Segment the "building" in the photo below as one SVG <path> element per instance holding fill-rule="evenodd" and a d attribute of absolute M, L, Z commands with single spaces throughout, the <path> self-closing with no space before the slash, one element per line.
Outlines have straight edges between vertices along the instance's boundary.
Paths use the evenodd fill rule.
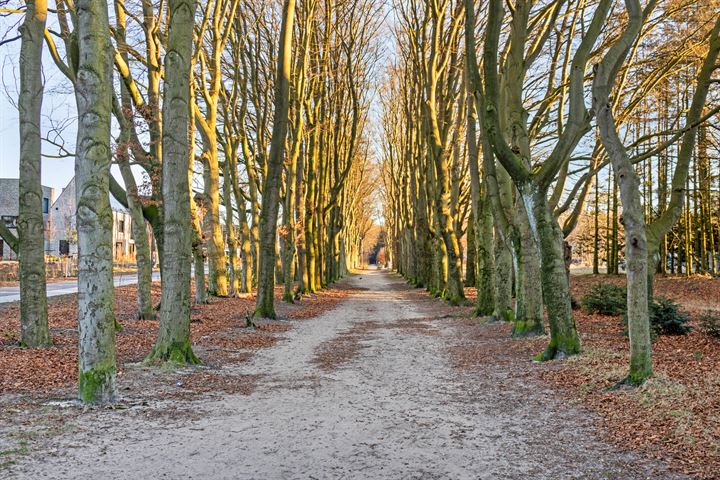
<path fill-rule="evenodd" d="M 55 199 L 54 190 L 48 187 L 43 187 L 44 198 L 43 207 L 45 226 L 45 250 L 47 256 L 58 257 L 77 256 L 76 201 L 75 181 L 74 177 Z M 127 209 L 110 194 L 110 200 L 113 216 L 112 240 L 113 244 L 113 259 L 117 262 L 127 261 L 132 262 L 135 258 L 135 243 L 132 232 L 130 215 Z M 0 179 L 0 215 L 8 227 L 16 224 L 18 212 L 18 179 Z M 9 246 L 3 242 L 0 252 L 0 256 L 7 260 L 17 259 L 16 254 L 10 250 Z"/>
<path fill-rule="evenodd" d="M 57 256 L 77 256 L 77 235 L 75 218 L 76 206 L 76 198 L 75 179 L 73 178 L 57 197 L 50 210 L 49 219 L 46 226 L 49 247 L 47 251 L 48 255 Z M 110 202 L 113 214 L 113 226 L 112 230 L 113 244 L 113 261 L 135 261 L 135 242 L 132 235 L 131 222 L 131 217 L 128 210 L 110 194 Z"/>
<path fill-rule="evenodd" d="M 19 179 L 7 178 L 0 178 L 0 219 L 13 233 L 17 235 L 17 223 L 19 211 Z M 51 206 L 54 202 L 54 189 L 46 186 L 42 186 L 43 198 L 42 202 L 43 216 L 43 220 L 47 226 L 47 223 Z M 9 246 L 4 240 L 0 239 L 0 259 L 9 260 L 13 260 L 17 259 L 17 254 L 11 250 Z M 46 240 L 46 251 L 49 247 Z"/>

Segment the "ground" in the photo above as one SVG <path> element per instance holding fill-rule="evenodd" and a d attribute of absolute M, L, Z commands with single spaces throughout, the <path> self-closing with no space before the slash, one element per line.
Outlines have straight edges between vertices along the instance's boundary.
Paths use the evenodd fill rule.
<path fill-rule="evenodd" d="M 608 391 L 597 378 L 622 374 L 622 353 L 606 358 L 612 348 L 622 351 L 624 338 L 608 326 L 618 319 L 596 318 L 576 311 L 587 353 L 569 362 L 533 363 L 530 358 L 548 339 L 510 340 L 509 325 L 469 317 L 472 306 L 453 307 L 405 284 L 398 276 L 382 271 L 362 271 L 325 292 L 303 300 L 300 305 L 279 305 L 280 321 L 261 323 L 258 330 L 242 328 L 242 319 L 253 298 L 228 299 L 193 308 L 195 350 L 206 363 L 202 368 L 171 370 L 143 367 L 135 363 L 151 343 L 156 322 L 139 322 L 128 317 L 131 287 L 119 289 L 121 323 L 125 328 L 119 338 L 121 373 L 118 381 L 124 400 L 113 408 L 81 409 L 66 400 L 72 395 L 74 374 L 71 369 L 43 391 L 22 382 L 0 384 L 9 393 L 0 403 L 0 478 L 77 478 L 99 474 L 106 478 L 363 478 L 611 479 L 683 478 L 683 472 L 710 479 L 718 462 L 708 451 L 700 468 L 684 463 L 667 445 L 668 440 L 688 438 L 687 431 L 664 432 L 653 441 L 639 425 L 642 442 L 634 442 L 626 425 L 639 415 L 655 429 L 674 420 L 658 399 L 670 404 L 677 399 L 667 392 L 680 384 L 664 371 L 664 345 L 660 346 L 661 387 L 629 392 Z M 72 338 L 63 319 L 74 308 L 69 300 L 50 308 L 54 337 L 69 345 L 57 347 L 61 358 L 72 357 Z M 0 348 L 0 381 L 12 364 L 20 349 Z M 0 309 L 0 331 L 7 337 L 16 313 Z M 718 441 L 712 411 L 697 422 L 709 429 L 710 441 Z M 584 277 L 574 283 L 574 295 L 580 295 L 591 284 L 606 278 Z M 622 405 L 622 415 L 611 415 L 603 405 Z M 700 333 L 683 338 L 691 350 Z M 706 283 L 696 289 L 699 300 L 708 294 Z"/>

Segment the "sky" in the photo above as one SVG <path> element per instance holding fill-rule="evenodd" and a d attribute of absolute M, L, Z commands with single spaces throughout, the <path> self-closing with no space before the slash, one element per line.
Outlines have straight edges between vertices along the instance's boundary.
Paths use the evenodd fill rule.
<path fill-rule="evenodd" d="M 43 142 L 43 153 L 41 179 L 43 185 L 56 189 L 56 197 L 74 176 L 74 146 L 76 139 L 76 121 L 77 117 L 73 86 L 55 65 L 46 47 L 43 51 L 43 69 L 44 89 L 41 130 L 43 135 L 55 142 L 62 143 L 66 152 L 47 142 Z M 19 178 L 19 123 L 16 105 L 19 87 L 19 62 L 20 40 L 0 46 L 0 125 L 0 178 Z M 0 17 L 0 40 L 17 36 L 17 22 L 22 20 L 22 14 Z M 117 167 L 113 166 L 111 171 L 118 182 L 123 185 L 121 176 Z M 50 15 L 48 20 L 52 22 L 54 17 Z M 55 2 L 50 2 L 49 7 L 53 7 Z"/>
<path fill-rule="evenodd" d="M 0 108 L 0 140 L 2 144 L 0 151 L 0 178 L 17 178 L 19 174 L 19 136 L 18 111 L 15 105 L 19 87 L 18 72 L 20 41 L 16 41 L 0 46 Z M 72 87 L 69 82 L 55 66 L 45 47 L 43 59 L 43 73 L 45 89 L 42 112 L 43 116 L 41 126 L 43 133 L 48 135 L 55 130 L 61 130 L 69 151 L 73 152 L 76 133 L 75 127 L 76 111 Z M 74 158 L 70 156 L 65 158 L 43 158 L 42 171 L 42 184 L 60 190 L 67 185 L 74 175 Z M 22 20 L 22 13 L 0 18 L 0 39 L 13 37 L 17 34 L 16 23 Z M 43 155 L 58 155 L 58 150 L 43 141 Z"/>

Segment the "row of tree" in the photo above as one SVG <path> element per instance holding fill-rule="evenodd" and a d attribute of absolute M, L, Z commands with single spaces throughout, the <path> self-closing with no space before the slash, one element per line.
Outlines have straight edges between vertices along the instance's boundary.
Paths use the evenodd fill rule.
<path fill-rule="evenodd" d="M 19 253 L 21 286 L 21 343 L 29 347 L 51 345 L 46 303 L 40 175 L 41 157 L 42 56 L 45 48 L 74 90 L 78 115 L 75 160 L 78 246 L 79 398 L 88 403 L 112 401 L 115 396 L 115 330 L 112 249 L 112 216 L 109 192 L 130 210 L 138 263 L 138 318 L 156 318 L 151 295 L 151 248 L 145 225 L 150 224 L 158 247 L 162 285 L 157 342 L 146 360 L 197 363 L 190 341 L 190 303 L 207 301 L 208 296 L 224 297 L 257 290 L 255 316 L 274 318 L 274 285 L 283 284 L 283 299 L 291 303 L 305 293 L 314 292 L 343 276 L 359 259 L 361 242 L 371 223 L 372 172 L 367 125 L 381 13 L 372 1 L 285 0 L 280 12 L 275 3 L 262 0 L 171 0 L 158 2 L 150 0 L 57 0 L 52 11 L 44 0 L 30 0 L 15 8 L 2 8 L 11 14 L 25 14 L 20 31 L 20 208 L 17 238 L 5 228 L 0 233 Z M 110 174 L 111 163 L 120 167 L 122 183 Z M 195 299 L 191 294 L 194 263 Z"/>
<path fill-rule="evenodd" d="M 568 267 L 568 238 L 585 216 L 594 214 L 595 267 L 599 269 L 600 233 L 599 189 L 605 184 L 607 262 L 609 271 L 617 273 L 619 245 L 624 241 L 631 359 L 627 382 L 638 384 L 652 374 L 648 305 L 652 298 L 653 274 L 664 270 L 669 253 L 689 273 L 693 255 L 699 268 L 715 270 L 717 263 L 718 211 L 710 151 L 718 152 L 707 130 L 717 128 L 718 99 L 716 90 L 720 33 L 720 17 L 715 0 L 650 0 L 643 6 L 639 0 L 558 0 L 538 1 L 400 0 L 396 1 L 395 56 L 383 93 L 383 182 L 385 217 L 388 223 L 388 251 L 396 268 L 412 283 L 454 303 L 464 302 L 463 284 L 477 288 L 477 313 L 513 321 L 513 336 L 543 334 L 546 308 L 551 340 L 539 359 L 561 358 L 580 352 L 580 342 L 572 312 Z M 680 257 L 673 229 L 683 215 L 684 249 Z M 465 273 L 461 237 L 466 236 Z"/>

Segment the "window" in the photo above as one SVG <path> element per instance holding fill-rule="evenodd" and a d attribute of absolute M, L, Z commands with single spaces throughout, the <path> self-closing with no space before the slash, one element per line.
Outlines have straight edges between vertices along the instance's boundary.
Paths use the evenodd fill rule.
<path fill-rule="evenodd" d="M 65 256 L 69 255 L 69 242 L 66 240 L 59 240 L 59 254 Z"/>
<path fill-rule="evenodd" d="M 122 233 L 126 232 L 125 231 L 125 221 L 123 220 L 119 220 L 118 223 L 118 231 Z"/>
<path fill-rule="evenodd" d="M 15 229 L 17 225 L 17 222 L 18 216 L 5 215 L 1 217 L 0 216 L 0 220 L 4 223 L 7 228 Z"/>
<path fill-rule="evenodd" d="M 49 198 L 44 197 L 42 200 L 42 212 L 43 214 L 47 214 L 49 211 Z"/>

